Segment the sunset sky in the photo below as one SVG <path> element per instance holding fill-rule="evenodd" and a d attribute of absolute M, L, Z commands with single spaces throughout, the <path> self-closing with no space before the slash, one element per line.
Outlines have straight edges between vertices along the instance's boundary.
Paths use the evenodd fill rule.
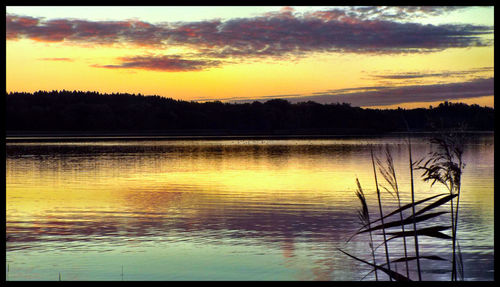
<path fill-rule="evenodd" d="M 296 102 L 311 100 L 322 103 L 348 102 L 354 106 L 392 108 L 398 106 L 408 108 L 434 105 L 445 100 L 493 106 L 494 54 L 494 8 L 457 6 L 441 7 L 420 6 L 388 7 L 353 6 L 343 7 L 278 7 L 274 6 L 164 7 L 17 7 L 6 7 L 6 91 L 68 90 L 95 91 L 103 93 L 123 92 L 147 95 L 156 95 L 183 100 L 240 102 L 281 98 Z"/>

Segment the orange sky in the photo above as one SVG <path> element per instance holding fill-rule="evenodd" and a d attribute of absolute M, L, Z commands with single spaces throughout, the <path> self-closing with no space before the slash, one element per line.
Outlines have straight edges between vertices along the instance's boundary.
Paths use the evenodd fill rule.
<path fill-rule="evenodd" d="M 429 7 L 414 9 L 395 7 L 385 9 L 369 7 L 268 7 L 206 7 L 203 11 L 197 7 L 174 7 L 140 7 L 133 18 L 128 8 L 114 7 L 112 15 L 97 7 L 87 7 L 78 15 L 78 7 L 25 7 L 7 7 L 6 79 L 7 91 L 68 90 L 98 91 L 104 93 L 123 92 L 162 96 L 185 100 L 212 100 L 235 101 L 276 98 L 285 98 L 293 101 L 314 100 L 320 102 L 351 102 L 354 106 L 403 107 L 427 106 L 447 100 L 493 106 L 493 7 L 459 8 L 440 9 Z M 411 87 L 400 91 L 403 86 Z"/>

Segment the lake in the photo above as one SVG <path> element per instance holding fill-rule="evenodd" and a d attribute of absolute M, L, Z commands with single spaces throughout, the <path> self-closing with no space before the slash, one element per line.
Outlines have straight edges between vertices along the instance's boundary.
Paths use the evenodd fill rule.
<path fill-rule="evenodd" d="M 361 234 L 346 242 L 361 226 L 357 215 L 360 203 L 355 194 L 357 176 L 367 197 L 372 218 L 377 218 L 378 212 L 370 149 L 383 160 L 383 149 L 388 144 L 393 156 L 403 203 L 410 202 L 409 186 L 408 151 L 405 136 L 392 135 L 373 137 L 346 137 L 314 139 L 188 139 L 134 138 L 125 139 L 53 138 L 44 141 L 34 138 L 16 141 L 7 138 L 6 149 L 6 280 L 82 280 L 375 280 L 369 267 L 342 254 L 339 248 L 370 262 L 371 258 L 367 234 Z M 494 135 L 490 133 L 468 135 L 464 153 L 465 168 L 462 180 L 458 234 L 466 280 L 494 280 Z M 449 260 L 451 253 L 451 241 L 422 236 L 418 238 L 422 255 L 436 255 Z M 422 259 L 423 280 L 450 280 L 450 262 Z M 416 200 L 447 192 L 444 187 L 423 182 L 417 170 L 415 176 Z M 412 136 L 413 159 L 419 159 L 432 150 L 429 135 Z M 381 189 L 384 208 L 391 211 L 398 204 L 389 193 Z M 402 257 L 401 240 L 389 241 L 391 258 Z M 449 224 L 449 215 L 433 218 L 434 223 Z M 377 251 L 377 261 L 382 263 L 385 257 L 382 246 Z M 416 280 L 416 264 L 410 263 L 410 278 Z M 392 267 L 404 274 L 404 262 Z M 449 211 L 448 204 L 436 210 Z M 379 280 L 389 279 L 379 272 Z M 379 173 L 379 183 L 385 184 Z M 408 243 L 413 249 L 413 241 L 409 239 Z"/>

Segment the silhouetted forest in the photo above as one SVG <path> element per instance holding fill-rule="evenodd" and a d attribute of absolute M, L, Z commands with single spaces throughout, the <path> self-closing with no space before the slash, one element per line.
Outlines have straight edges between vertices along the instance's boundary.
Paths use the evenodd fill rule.
<path fill-rule="evenodd" d="M 201 133 L 213 130 L 262 134 L 328 134 L 377 133 L 407 131 L 404 118 L 412 131 L 428 131 L 455 128 L 464 124 L 468 130 L 494 130 L 494 109 L 480 106 L 445 102 L 436 107 L 413 109 L 397 109 L 387 110 L 352 107 L 348 104 L 320 104 L 311 101 L 293 104 L 284 100 L 275 99 L 264 102 L 238 103 L 207 102 L 203 103 L 183 101 L 157 96 L 148 96 L 128 94 L 102 94 L 95 92 L 67 91 L 40 91 L 33 93 L 6 93 L 6 132 L 139 132 L 150 131 L 170 133 L 195 130 Z"/>

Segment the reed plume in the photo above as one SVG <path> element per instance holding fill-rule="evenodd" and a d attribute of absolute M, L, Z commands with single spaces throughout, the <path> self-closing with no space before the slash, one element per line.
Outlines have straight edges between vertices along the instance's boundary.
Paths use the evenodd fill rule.
<path fill-rule="evenodd" d="M 401 209 L 401 201 L 400 196 L 393 159 L 388 145 L 386 145 L 385 148 L 386 163 L 387 167 L 385 167 L 383 163 L 377 158 L 377 163 L 380 172 L 386 181 L 390 186 L 396 197 L 397 198 L 400 218 L 400 221 L 403 221 L 403 213 Z M 409 279 L 409 271 L 408 260 L 407 247 L 406 236 L 402 236 L 403 244 L 406 272 L 406 275 Z M 404 234 L 405 232 L 404 224 L 401 224 L 401 229 Z M 390 190 L 384 187 L 383 188 L 389 193 L 394 196 Z"/>
<path fill-rule="evenodd" d="M 457 173 L 451 164 L 440 164 L 441 168 L 432 165 L 441 161 L 430 159 L 420 168 L 425 169 L 424 180 L 434 180 L 433 182 L 442 182 L 458 192 L 443 193 L 429 196 L 419 200 L 415 201 L 414 175 L 413 171 L 423 159 L 417 162 L 413 162 L 411 140 L 409 134 L 407 140 L 410 172 L 410 184 L 411 202 L 403 205 L 401 199 L 393 160 L 388 146 L 386 146 L 385 154 L 386 158 L 385 164 L 377 158 L 377 163 L 380 173 L 391 188 L 382 187 L 398 199 L 398 207 L 383 216 L 381 197 L 375 164 L 373 149 L 370 150 L 376 188 L 380 217 L 374 220 L 370 220 L 366 198 L 357 177 L 356 181 L 358 188 L 356 194 L 361 203 L 361 209 L 357 212 L 363 226 L 347 240 L 349 241 L 356 235 L 364 233 L 370 233 L 370 245 L 373 264 L 339 249 L 344 254 L 374 268 L 365 277 L 372 272 L 381 271 L 388 275 L 390 280 L 403 281 L 410 281 L 408 263 L 414 260 L 417 264 L 418 280 L 422 281 L 422 271 L 420 267 L 420 260 L 431 260 L 444 261 L 446 260 L 434 254 L 422 254 L 418 242 L 419 236 L 433 237 L 439 240 L 453 240 L 453 266 L 458 265 L 458 270 L 452 267 L 452 280 L 456 279 L 457 275 L 463 278 L 463 264 L 460 249 L 456 235 L 456 223 L 458 205 L 453 209 L 453 199 L 459 195 L 461 169 Z M 444 225 L 431 226 L 425 225 L 435 218 L 451 212 L 449 211 L 433 211 L 449 202 L 451 203 L 453 219 L 450 226 Z M 390 260 L 388 241 L 403 238 L 404 257 Z M 384 244 L 386 262 L 378 265 L 375 260 L 376 250 Z M 406 276 L 391 269 L 391 264 L 396 267 L 399 262 L 405 262 L 406 267 Z M 405 237 L 414 237 L 415 255 L 408 254 L 409 247 Z M 373 236 L 383 236 L 383 242 L 375 247 L 373 245 Z M 459 146 L 449 150 L 456 156 L 461 155 L 462 150 Z M 404 218 L 403 214 L 404 210 L 411 210 L 411 215 Z M 452 237 L 441 232 L 452 228 Z M 462 157 L 458 157 L 458 166 L 463 168 Z M 412 225 L 413 229 L 406 230 L 405 225 Z M 433 158 L 447 158 L 440 156 L 436 153 Z M 375 231 L 382 231 L 378 234 L 372 233 Z M 419 229 L 417 223 L 423 224 Z M 396 227 L 400 230 L 390 230 Z M 397 219 L 391 217 L 399 215 Z M 446 171 L 445 166 L 451 170 Z"/>
<path fill-rule="evenodd" d="M 358 178 L 356 178 L 357 189 L 356 194 L 361 203 L 361 208 L 358 212 L 358 217 L 360 221 L 363 226 L 366 225 L 370 228 L 370 217 L 368 208 L 367 201 Z M 375 250 L 373 244 L 373 240 L 372 233 L 370 230 L 369 235 L 370 240 L 369 244 L 369 248 L 370 247 L 373 260 L 373 264 L 376 265 L 375 252 Z M 375 273 L 375 278 L 377 282 L 378 280 L 378 276 L 377 269 L 374 269 Z"/>
<path fill-rule="evenodd" d="M 426 162 L 422 165 L 423 158 L 418 163 L 418 169 L 425 171 L 422 175 L 424 181 L 431 181 L 431 187 L 437 182 L 445 186 L 448 190 L 451 196 L 450 205 L 451 217 L 452 239 L 452 264 L 451 281 L 457 281 L 457 240 L 458 215 L 462 173 L 465 166 L 462 160 L 463 150 L 463 134 L 454 133 L 448 134 L 443 133 L 438 136 L 431 139 L 431 143 L 435 144 L 437 150 L 430 152 Z M 457 197 L 456 205 L 453 204 L 453 197 Z M 463 272 L 463 268 L 459 266 L 461 270 L 459 271 Z"/>
<path fill-rule="evenodd" d="M 377 175 L 374 161 L 373 150 L 374 149 L 370 148 L 371 157 L 373 170 L 374 174 L 375 183 L 377 195 L 379 208 L 380 217 L 382 225 L 384 225 L 384 219 L 382 206 L 381 199 L 380 191 L 378 185 Z M 383 227 L 382 230 L 385 249 L 386 260 L 387 268 L 390 272 L 391 271 L 389 251 L 385 232 L 385 227 Z M 393 277 L 389 277 L 391 282 Z"/>

